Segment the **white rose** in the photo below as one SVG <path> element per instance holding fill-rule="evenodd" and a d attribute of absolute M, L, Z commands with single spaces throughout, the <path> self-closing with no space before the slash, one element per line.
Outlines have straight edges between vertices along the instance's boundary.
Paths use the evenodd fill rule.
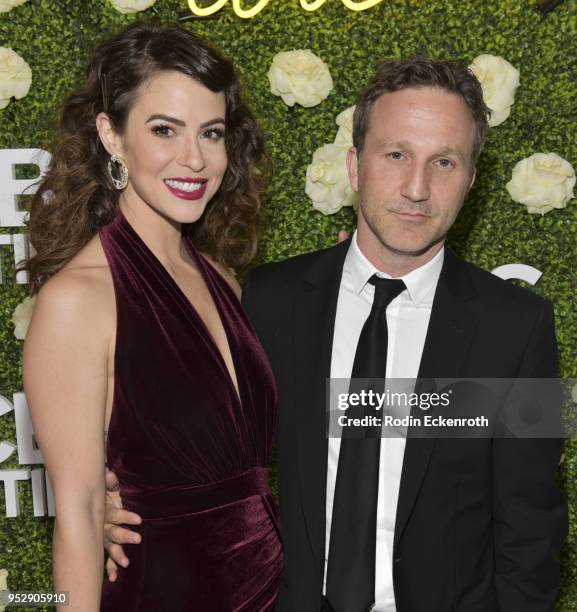
<path fill-rule="evenodd" d="M 353 138 L 352 134 L 353 130 L 353 116 L 356 106 L 351 106 L 339 114 L 336 119 L 336 123 L 339 129 L 335 138 L 334 143 L 342 146 L 351 147 L 353 143 Z"/>
<path fill-rule="evenodd" d="M 297 103 L 304 107 L 312 107 L 321 103 L 329 94 L 333 87 L 333 82 L 327 65 L 309 50 L 294 50 L 278 53 L 274 56 L 268 75 L 271 91 L 275 95 L 280 96 L 287 105 L 292 106 Z"/>
<path fill-rule="evenodd" d="M 511 180 L 507 183 L 506 187 L 512 199 L 517 202 L 526 205 L 529 213 L 544 214 L 555 208 L 564 208 L 573 196 L 573 188 L 576 182 L 575 170 L 570 163 L 554 153 L 536 153 L 518 162 L 513 169 Z"/>
<path fill-rule="evenodd" d="M 0 13 L 8 12 L 12 10 L 13 8 L 22 4 L 26 2 L 28 0 L 0 0 Z"/>
<path fill-rule="evenodd" d="M 504 58 L 487 54 L 483 54 L 474 59 L 469 67 L 480 82 L 483 92 L 484 101 L 492 112 L 489 122 L 490 127 L 498 126 L 509 117 L 514 100 L 515 93 L 519 84 L 520 72 Z"/>
<path fill-rule="evenodd" d="M 140 12 L 145 10 L 152 6 L 157 0 L 110 0 L 110 2 L 115 9 L 119 12 L 124 14 Z"/>
<path fill-rule="evenodd" d="M 4 591 L 8 591 L 7 580 L 8 572 L 4 569 L 0 569 L 0 594 Z M 0 612 L 4 612 L 5 608 L 4 606 L 0 605 Z"/>
<path fill-rule="evenodd" d="M 14 334 L 17 339 L 24 340 L 26 335 L 36 300 L 36 296 L 25 298 L 15 309 L 12 316 L 12 322 L 14 325 Z"/>
<path fill-rule="evenodd" d="M 353 206 L 358 195 L 350 188 L 346 164 L 346 157 L 348 148 L 334 144 L 326 144 L 315 151 L 311 164 L 307 168 L 305 193 L 312 199 L 314 208 L 326 215 L 337 213 L 343 206 Z"/>
<path fill-rule="evenodd" d="M 11 96 L 20 99 L 27 95 L 31 85 L 32 79 L 32 72 L 27 62 L 19 55 L 10 48 L 0 47 L 0 109 L 4 108 L 9 104 Z"/>

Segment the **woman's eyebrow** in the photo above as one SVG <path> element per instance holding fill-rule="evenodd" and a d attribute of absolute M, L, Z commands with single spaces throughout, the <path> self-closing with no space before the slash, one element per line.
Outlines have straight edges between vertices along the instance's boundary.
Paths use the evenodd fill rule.
<path fill-rule="evenodd" d="M 162 114 L 152 114 L 145 123 L 158 119 L 170 122 L 182 127 L 186 127 L 186 122 L 183 121 L 174 117 Z M 219 116 L 204 123 L 199 127 L 203 128 L 214 124 L 219 123 L 225 124 L 225 120 Z"/>

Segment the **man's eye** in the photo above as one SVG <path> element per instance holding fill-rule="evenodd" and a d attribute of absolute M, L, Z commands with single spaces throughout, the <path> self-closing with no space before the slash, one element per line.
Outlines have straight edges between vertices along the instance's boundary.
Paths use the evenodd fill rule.
<path fill-rule="evenodd" d="M 389 157 L 394 160 L 398 160 L 402 159 L 402 153 L 400 152 L 392 152 L 388 154 Z"/>
<path fill-rule="evenodd" d="M 152 128 L 152 132 L 157 135 L 166 137 L 171 135 L 173 133 L 173 129 L 169 126 L 165 125 L 157 125 Z"/>
<path fill-rule="evenodd" d="M 451 160 L 444 158 L 439 160 L 438 161 L 439 165 L 444 168 L 450 168 L 454 166 L 454 164 Z"/>

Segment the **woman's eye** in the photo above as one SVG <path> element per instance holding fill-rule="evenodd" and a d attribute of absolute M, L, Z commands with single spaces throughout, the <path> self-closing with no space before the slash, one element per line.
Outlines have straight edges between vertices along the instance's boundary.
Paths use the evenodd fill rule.
<path fill-rule="evenodd" d="M 152 132 L 157 135 L 166 137 L 171 135 L 173 133 L 173 129 L 169 126 L 165 125 L 157 125 L 152 128 Z"/>
<path fill-rule="evenodd" d="M 213 140 L 217 140 L 221 139 L 224 135 L 224 131 L 220 128 L 210 128 L 203 132 L 202 136 L 209 139 Z"/>

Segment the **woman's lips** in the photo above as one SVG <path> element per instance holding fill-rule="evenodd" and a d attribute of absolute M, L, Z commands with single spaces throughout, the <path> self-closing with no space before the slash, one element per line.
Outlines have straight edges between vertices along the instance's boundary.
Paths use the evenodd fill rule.
<path fill-rule="evenodd" d="M 194 180 L 186 179 L 176 179 L 165 179 L 164 183 L 171 193 L 177 197 L 186 200 L 197 200 L 202 198 L 206 190 L 207 183 L 207 179 L 198 179 Z"/>

